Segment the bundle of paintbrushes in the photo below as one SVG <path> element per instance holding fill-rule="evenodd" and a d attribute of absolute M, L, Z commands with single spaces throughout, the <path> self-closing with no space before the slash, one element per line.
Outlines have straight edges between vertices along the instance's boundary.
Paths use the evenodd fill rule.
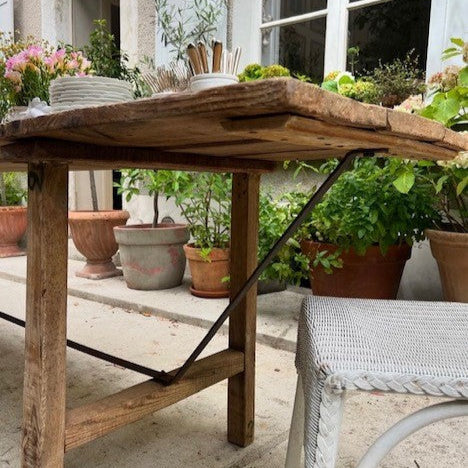
<path fill-rule="evenodd" d="M 187 52 L 189 59 L 189 64 L 193 75 L 197 75 L 219 73 L 229 75 L 237 75 L 241 53 L 241 48 L 237 47 L 234 52 L 230 52 L 227 50 L 223 50 L 223 43 L 214 39 L 211 44 L 211 60 L 210 60 L 207 48 L 202 42 L 199 42 L 197 47 L 194 43 L 188 45 Z M 210 61 L 211 63 L 211 71 L 210 68 Z"/>
<path fill-rule="evenodd" d="M 191 73 L 183 62 L 171 62 L 167 68 L 164 66 L 157 67 L 155 71 L 146 73 L 143 75 L 143 79 L 150 88 L 153 94 L 172 92 L 179 92 L 188 89 Z"/>

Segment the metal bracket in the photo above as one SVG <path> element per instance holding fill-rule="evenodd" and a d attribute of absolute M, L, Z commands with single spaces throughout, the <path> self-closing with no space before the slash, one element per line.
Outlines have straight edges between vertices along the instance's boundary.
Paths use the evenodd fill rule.
<path fill-rule="evenodd" d="M 228 306 L 213 325 L 206 335 L 181 368 L 175 374 L 167 374 L 161 383 L 168 385 L 175 383 L 181 379 L 215 335 L 222 325 L 245 297 L 249 290 L 256 282 L 280 250 L 297 230 L 313 209 L 322 199 L 325 194 L 331 187 L 340 175 L 347 170 L 351 168 L 355 158 L 360 154 L 364 156 L 374 156 L 375 153 L 385 151 L 380 149 L 356 149 L 348 152 L 336 168 L 314 194 L 309 201 L 272 248 L 260 263 L 239 291 L 232 299 Z"/>

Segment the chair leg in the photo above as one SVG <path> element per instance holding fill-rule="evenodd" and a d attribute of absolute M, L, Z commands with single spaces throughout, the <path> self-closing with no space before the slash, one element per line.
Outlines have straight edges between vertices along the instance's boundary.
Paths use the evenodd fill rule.
<path fill-rule="evenodd" d="M 316 448 L 314 468 L 334 468 L 336 463 L 343 408 L 344 392 L 337 393 L 328 387 L 326 382 L 321 393 L 320 412 L 318 424 L 318 432 L 316 442 L 317 448 Z"/>
<path fill-rule="evenodd" d="M 286 457 L 285 468 L 299 468 L 300 466 L 304 437 L 304 398 L 301 375 L 298 374 L 294 406 L 290 430 Z"/>

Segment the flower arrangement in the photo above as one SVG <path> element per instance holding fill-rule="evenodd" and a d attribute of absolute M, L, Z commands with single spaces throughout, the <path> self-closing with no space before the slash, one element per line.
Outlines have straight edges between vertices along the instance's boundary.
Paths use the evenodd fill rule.
<path fill-rule="evenodd" d="M 45 41 L 35 42 L 31 37 L 22 42 L 13 42 L 11 38 L 2 37 L 0 43 L 0 88 L 2 92 L 2 103 L 0 107 L 0 118 L 4 117 L 11 106 L 27 106 L 32 99 L 37 97 L 42 101 L 49 102 L 49 83 L 55 78 L 66 75 L 77 76 L 83 76 L 91 73 L 91 63 L 83 56 L 82 52 L 73 50 L 69 47 L 53 48 Z"/>

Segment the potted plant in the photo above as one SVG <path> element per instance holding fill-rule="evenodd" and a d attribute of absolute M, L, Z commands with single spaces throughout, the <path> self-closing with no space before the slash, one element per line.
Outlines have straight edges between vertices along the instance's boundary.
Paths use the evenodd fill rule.
<path fill-rule="evenodd" d="M 120 184 L 118 184 L 119 193 L 125 193 L 127 201 L 144 189 L 153 196 L 154 204 L 154 214 L 152 224 L 147 224 L 120 226 L 114 228 L 114 233 L 119 246 L 124 278 L 128 287 L 132 289 L 147 290 L 159 290 L 179 286 L 182 282 L 186 264 L 183 245 L 189 241 L 190 235 L 187 224 L 159 223 L 158 197 L 161 192 L 171 194 L 181 191 L 186 193 L 186 187 L 190 180 L 189 174 L 179 171 L 158 171 L 133 169 L 123 171 Z"/>
<path fill-rule="evenodd" d="M 113 232 L 114 227 L 124 225 L 129 218 L 129 213 L 124 210 L 99 210 L 94 183 L 94 173 L 90 170 L 90 183 L 93 206 L 93 211 L 69 211 L 69 223 L 72 237 L 76 247 L 86 258 L 87 262 L 84 268 L 76 273 L 77 276 L 93 279 L 102 279 L 122 275 L 122 271 L 116 268 L 111 257 L 117 252 L 118 246 Z M 129 58 L 115 45 L 114 36 L 110 33 L 104 20 L 95 21 L 96 27 L 90 36 L 89 45 L 84 47 L 85 54 L 92 65 L 91 72 L 95 77 L 78 76 L 71 85 L 84 86 L 89 99 L 98 98 L 100 93 L 98 84 L 103 83 L 108 91 L 109 86 L 117 91 L 123 89 L 133 90 L 134 96 L 141 96 L 145 91 L 139 68 L 129 68 Z"/>
<path fill-rule="evenodd" d="M 448 162 L 440 162 L 436 165 L 428 165 L 428 177 L 434 188 L 436 199 L 436 205 L 442 216 L 432 229 L 426 231 L 431 247 L 431 251 L 437 262 L 440 274 L 444 298 L 449 301 L 468 302 L 468 153 L 461 153 L 455 160 Z M 468 89 L 468 43 L 459 38 L 451 38 L 452 46 L 443 52 L 443 60 L 460 54 L 463 59 L 464 65 L 459 67 L 452 65 L 430 78 L 429 83 L 432 94 L 432 102 L 420 112 L 423 116 L 437 120 L 453 130 L 463 131 L 468 129 L 467 99 Z"/>
<path fill-rule="evenodd" d="M 259 205 L 259 228 L 258 257 L 261 261 L 273 246 L 292 221 L 297 202 L 294 192 L 288 192 L 275 197 L 268 191 L 263 190 L 260 194 Z M 262 274 L 258 282 L 258 294 L 262 294 L 285 290 L 288 284 L 300 284 L 308 265 L 307 259 L 301 254 L 297 239 L 291 238 Z"/>
<path fill-rule="evenodd" d="M 310 282 L 314 294 L 329 296 L 391 299 L 396 297 L 404 266 L 411 254 L 411 244 L 424 238 L 424 229 L 431 225 L 437 214 L 433 207 L 433 199 L 430 185 L 422 175 L 422 169 L 415 164 L 397 159 L 360 158 L 356 160 L 353 170 L 342 175 L 314 210 L 308 221 L 301 228 L 301 248 L 310 260 Z M 414 187 L 410 182 L 415 179 Z"/>
<path fill-rule="evenodd" d="M 189 263 L 192 279 L 191 293 L 196 296 L 208 298 L 229 297 L 229 286 L 228 282 L 230 254 L 229 244 L 230 240 L 230 211 L 231 205 L 229 195 L 231 191 L 232 178 L 230 174 L 208 173 L 190 173 L 190 182 L 185 193 L 174 194 L 176 204 L 189 224 L 193 242 L 185 245 L 184 250 Z"/>
<path fill-rule="evenodd" d="M 26 195 L 26 191 L 21 186 L 16 173 L 9 172 L 5 173 L 0 173 L 0 258 L 25 255 L 25 252 L 19 248 L 18 243 L 25 234 L 27 226 L 27 208 L 20 205 L 24 202 Z"/>

